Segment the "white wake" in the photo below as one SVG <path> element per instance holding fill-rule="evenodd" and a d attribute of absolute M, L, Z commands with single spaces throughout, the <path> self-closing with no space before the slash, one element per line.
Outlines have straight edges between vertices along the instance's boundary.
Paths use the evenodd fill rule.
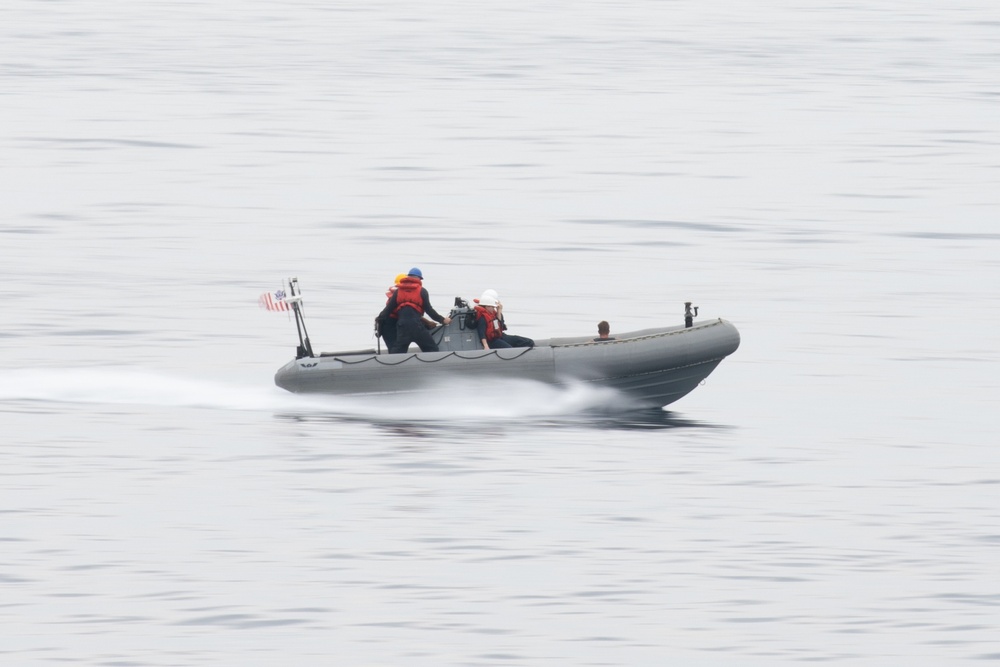
<path fill-rule="evenodd" d="M 274 387 L 269 376 L 248 384 L 233 381 L 193 378 L 127 368 L 79 368 L 75 369 L 25 369 L 0 371 L 0 401 L 20 401 L 197 408 L 215 410 L 267 410 L 283 414 L 322 414 L 372 420 L 439 421 L 499 420 L 564 416 L 596 410 L 627 410 L 631 406 L 629 399 L 612 390 L 580 383 L 556 386 L 525 380 L 453 381 L 413 393 L 354 396 L 296 395 Z"/>

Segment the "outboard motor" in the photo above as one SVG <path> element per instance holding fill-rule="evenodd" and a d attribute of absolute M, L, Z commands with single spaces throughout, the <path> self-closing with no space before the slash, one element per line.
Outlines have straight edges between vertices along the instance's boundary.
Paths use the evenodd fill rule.
<path fill-rule="evenodd" d="M 698 307 L 696 306 L 692 307 L 692 302 L 685 302 L 685 315 L 684 313 L 685 321 L 685 327 L 689 328 L 693 326 L 693 318 L 698 315 Z"/>
<path fill-rule="evenodd" d="M 456 296 L 453 308 L 449 314 L 452 323 L 434 328 L 431 332 L 431 336 L 441 351 L 482 350 L 482 345 L 478 338 L 474 308 L 470 307 L 467 301 Z"/>

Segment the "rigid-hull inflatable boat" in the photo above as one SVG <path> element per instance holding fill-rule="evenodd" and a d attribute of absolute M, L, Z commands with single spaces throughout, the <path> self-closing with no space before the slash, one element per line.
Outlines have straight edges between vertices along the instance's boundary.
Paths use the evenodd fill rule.
<path fill-rule="evenodd" d="M 468 315 L 469 306 L 459 298 L 450 314 L 452 321 L 431 331 L 440 352 L 409 351 L 395 355 L 373 349 L 313 354 L 306 330 L 296 281 L 292 279 L 289 301 L 294 312 L 300 340 L 296 357 L 278 370 L 274 379 L 277 386 L 295 393 L 372 394 L 418 391 L 453 378 L 473 379 L 482 377 L 532 380 L 556 385 L 583 382 L 618 390 L 651 407 L 671 404 L 696 388 L 724 359 L 738 348 L 741 339 L 735 326 L 722 319 L 694 322 L 689 308 L 685 324 L 616 334 L 613 340 L 595 340 L 592 335 L 536 340 L 534 347 L 483 350 Z"/>

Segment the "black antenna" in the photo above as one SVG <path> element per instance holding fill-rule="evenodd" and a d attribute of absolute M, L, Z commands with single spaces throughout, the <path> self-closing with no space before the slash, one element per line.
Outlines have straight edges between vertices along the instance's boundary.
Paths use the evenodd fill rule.
<path fill-rule="evenodd" d="M 301 288 L 299 287 L 297 276 L 289 279 L 290 298 L 288 300 L 292 305 L 295 317 L 298 335 L 300 343 L 296 352 L 296 358 L 312 357 L 314 356 L 306 329 L 304 314 L 302 310 L 302 305 Z"/>

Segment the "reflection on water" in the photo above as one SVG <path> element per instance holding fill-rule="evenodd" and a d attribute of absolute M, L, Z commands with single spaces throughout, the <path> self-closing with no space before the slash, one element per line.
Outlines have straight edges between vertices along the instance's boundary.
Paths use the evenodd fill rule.
<path fill-rule="evenodd" d="M 607 415 L 590 420 L 588 425 L 595 428 L 607 428 L 613 430 L 646 430 L 669 429 L 731 429 L 735 427 L 728 425 L 716 424 L 684 417 L 682 412 L 667 411 L 660 409 L 646 409 L 614 416 Z"/>
<path fill-rule="evenodd" d="M 386 416 L 369 416 L 332 412 L 313 411 L 300 413 L 286 412 L 275 412 L 276 418 L 293 422 L 364 423 L 370 424 L 385 432 L 400 436 L 427 437 L 437 434 L 469 433 L 473 426 L 498 432 L 515 433 L 519 431 L 533 432 L 538 429 L 594 429 L 613 430 L 708 429 L 729 429 L 734 427 L 685 418 L 682 414 L 659 409 L 644 408 L 635 410 L 623 409 L 618 410 L 586 409 L 577 413 L 560 416 L 525 416 L 501 419 L 487 416 L 477 417 L 464 416 L 454 420 L 433 419 L 417 421 L 405 418 L 393 419 Z"/>

